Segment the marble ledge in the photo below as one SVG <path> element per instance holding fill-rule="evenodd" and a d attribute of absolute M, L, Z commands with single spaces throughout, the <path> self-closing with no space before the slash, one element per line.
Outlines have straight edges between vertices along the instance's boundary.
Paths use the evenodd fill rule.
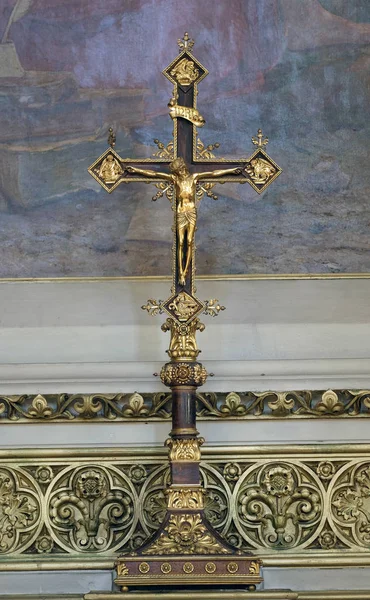
<path fill-rule="evenodd" d="M 277 391 L 304 390 L 319 390 L 332 388 L 363 389 L 370 387 L 370 359 L 366 358 L 352 359 L 327 359 L 224 361 L 202 361 L 208 372 L 214 375 L 209 377 L 203 391 L 208 392 L 223 392 L 252 390 L 257 391 L 273 390 Z M 167 390 L 155 374 L 160 372 L 164 361 L 91 362 L 59 363 L 20 363 L 0 364 L 0 394 L 67 393 L 113 393 L 138 391 L 142 393 L 158 392 Z"/>

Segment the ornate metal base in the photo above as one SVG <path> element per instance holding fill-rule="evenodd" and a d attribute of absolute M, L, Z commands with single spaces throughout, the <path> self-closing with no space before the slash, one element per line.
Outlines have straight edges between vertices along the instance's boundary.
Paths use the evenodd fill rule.
<path fill-rule="evenodd" d="M 164 442 L 169 449 L 169 460 L 171 472 L 171 484 L 165 491 L 167 498 L 167 509 L 166 516 L 160 528 L 150 540 L 133 554 L 118 558 L 116 583 L 124 592 L 130 587 L 143 586 L 157 586 L 163 588 L 180 585 L 190 587 L 227 585 L 229 587 L 241 587 L 253 589 L 262 581 L 260 574 L 261 562 L 227 543 L 214 529 L 204 514 L 204 497 L 205 491 L 200 484 L 199 464 L 201 459 L 200 447 L 205 440 L 199 437 L 196 428 L 196 388 L 206 376 L 206 372 L 200 363 L 191 362 L 185 363 L 166 363 L 161 372 L 162 381 L 172 388 L 173 415 L 171 437 Z"/>
<path fill-rule="evenodd" d="M 124 562 L 118 564 L 118 576 L 115 580 L 116 584 L 121 587 L 122 591 L 128 591 L 129 587 L 145 586 L 149 587 L 158 586 L 162 588 L 181 585 L 187 588 L 191 587 L 227 585 L 227 587 L 243 587 L 249 590 L 255 590 L 257 584 L 261 583 L 262 579 L 260 575 L 260 563 L 256 560 L 240 556 L 233 556 L 228 558 L 217 555 L 209 555 L 205 556 L 197 555 L 179 555 L 170 557 L 152 556 L 144 561 L 142 557 L 130 557 Z"/>
<path fill-rule="evenodd" d="M 226 543 L 213 529 L 204 517 L 203 510 L 190 510 L 189 506 L 193 502 L 198 503 L 203 494 L 201 489 L 184 489 L 176 490 L 169 488 L 170 502 L 175 493 L 187 505 L 184 509 L 169 511 L 159 532 L 144 546 L 138 551 L 137 555 L 123 556 L 118 559 L 116 584 L 121 587 L 122 591 L 127 591 L 129 587 L 144 586 L 160 586 L 161 588 L 178 585 L 184 585 L 188 587 L 211 586 L 225 584 L 229 587 L 239 586 L 252 590 L 262 581 L 260 574 L 261 561 L 245 554 Z"/>

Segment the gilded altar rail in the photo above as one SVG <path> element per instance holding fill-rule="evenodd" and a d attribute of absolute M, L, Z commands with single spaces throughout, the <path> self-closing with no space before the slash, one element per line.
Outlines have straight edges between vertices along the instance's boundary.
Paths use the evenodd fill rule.
<path fill-rule="evenodd" d="M 0 451 L 0 571 L 112 569 L 118 553 L 133 551 L 145 542 L 161 524 L 167 507 L 164 491 L 169 479 L 168 463 L 165 450 L 156 448 L 104 449 L 21 449 Z M 265 567 L 349 567 L 370 566 L 370 444 L 365 444 L 333 445 L 222 447 L 205 448 L 200 476 L 206 489 L 205 508 L 208 518 L 223 537 L 235 546 L 253 552 L 262 559 Z"/>
<path fill-rule="evenodd" d="M 336 418 L 370 418 L 370 390 L 341 390 L 307 391 L 276 392 L 272 391 L 260 392 L 219 393 L 209 392 L 197 393 L 197 418 L 201 420 L 301 419 Z M 105 421 L 163 421 L 170 420 L 172 416 L 171 409 L 172 398 L 169 392 L 146 393 L 142 394 L 135 392 L 112 394 L 29 394 L 0 396 L 0 423 Z"/>

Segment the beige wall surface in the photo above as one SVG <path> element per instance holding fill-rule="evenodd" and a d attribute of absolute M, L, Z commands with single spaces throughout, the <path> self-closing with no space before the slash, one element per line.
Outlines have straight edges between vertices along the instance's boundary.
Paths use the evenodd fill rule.
<path fill-rule="evenodd" d="M 216 298 L 227 307 L 217 318 L 204 317 L 206 331 L 198 335 L 198 344 L 202 351 L 200 357 L 213 377 L 208 378 L 204 391 L 223 391 L 346 388 L 364 388 L 370 385 L 370 279 L 334 279 L 250 280 L 246 279 L 198 280 L 197 293 L 200 299 Z M 94 392 L 148 392 L 165 390 L 158 378 L 153 376 L 165 361 L 169 338 L 159 328 L 166 316 L 151 317 L 140 308 L 149 298 L 166 299 L 170 292 L 170 280 L 152 279 L 137 280 L 123 279 L 0 282 L 0 389 L 3 393 Z"/>

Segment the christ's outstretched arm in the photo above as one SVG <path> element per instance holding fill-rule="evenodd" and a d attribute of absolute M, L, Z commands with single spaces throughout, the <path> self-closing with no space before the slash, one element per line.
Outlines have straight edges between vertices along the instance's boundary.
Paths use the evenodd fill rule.
<path fill-rule="evenodd" d="M 173 182 L 173 177 L 171 174 L 150 170 L 142 169 L 130 166 L 129 166 L 125 169 L 130 173 L 136 173 L 145 177 L 147 177 L 153 179 L 159 179 Z"/>
<path fill-rule="evenodd" d="M 196 173 L 194 174 L 195 180 L 198 181 L 202 179 L 211 178 L 216 178 L 221 177 L 228 174 L 242 174 L 242 170 L 241 166 L 236 168 L 230 169 L 223 169 L 211 171 L 210 172 Z"/>

